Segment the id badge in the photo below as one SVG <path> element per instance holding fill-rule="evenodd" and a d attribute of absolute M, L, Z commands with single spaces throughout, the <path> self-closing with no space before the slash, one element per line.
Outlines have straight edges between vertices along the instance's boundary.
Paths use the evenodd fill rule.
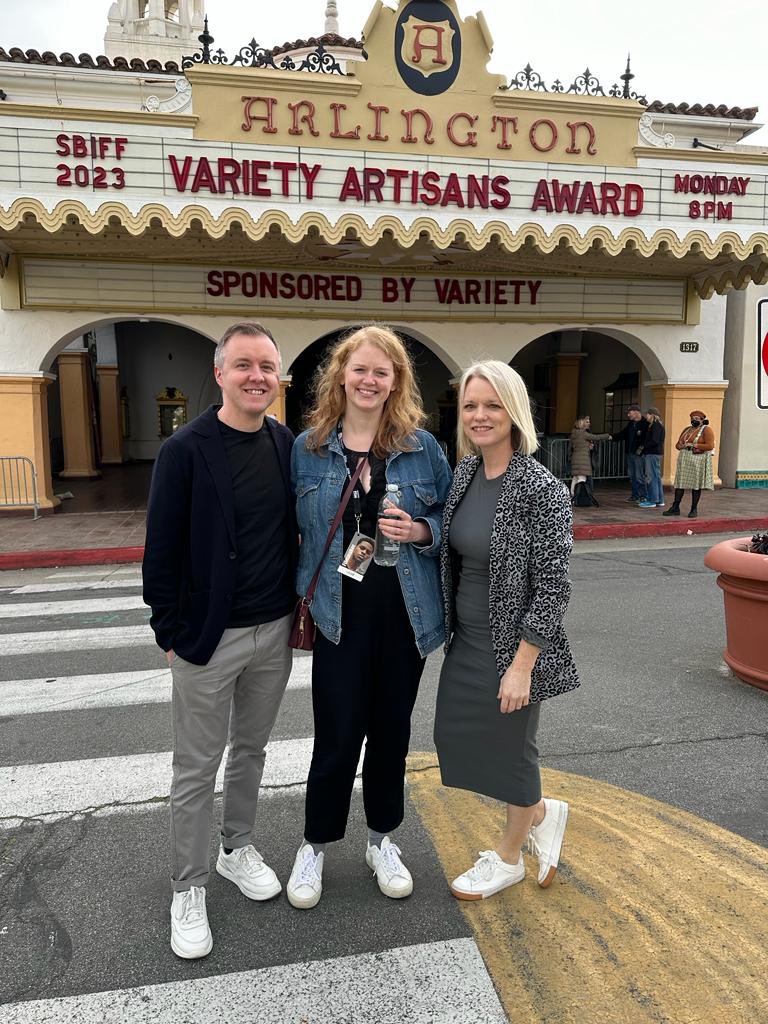
<path fill-rule="evenodd" d="M 373 539 L 360 532 L 356 532 L 344 554 L 343 559 L 337 570 L 340 573 L 358 582 L 362 581 L 373 559 L 375 543 Z"/>

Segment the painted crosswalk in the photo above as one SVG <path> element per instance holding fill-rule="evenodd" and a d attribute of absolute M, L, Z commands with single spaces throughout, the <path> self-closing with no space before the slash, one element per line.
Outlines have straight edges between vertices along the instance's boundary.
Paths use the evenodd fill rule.
<path fill-rule="evenodd" d="M 0 769 L 0 790 L 3 794 L 0 828 L 14 827 L 21 819 L 40 818 L 52 820 L 100 809 L 102 813 L 121 812 L 154 801 L 167 799 L 170 791 L 172 753 L 166 752 L 13 766 Z M 262 784 L 263 792 L 300 786 L 306 782 L 312 751 L 312 737 L 273 741 L 269 744 Z M 216 791 L 221 792 L 224 774 L 223 760 L 216 777 Z"/>
<path fill-rule="evenodd" d="M 0 1007 L 0 1022 L 13 1020 L 17 1024 L 100 1024 L 104 1021 L 128 1024 L 218 1024 L 222 1019 L 234 1024 L 283 1024 L 292 1021 L 368 1024 L 434 1024 L 504 1024 L 507 1020 L 474 940 L 460 939 L 396 948 L 370 954 L 308 962 L 187 981 L 66 998 L 32 1001 L 13 1008 L 13 1016 L 5 1017 Z M 286 1017 L 287 992 L 295 1015 Z"/>
<path fill-rule="evenodd" d="M 399 907 L 379 893 L 357 845 L 347 848 L 351 866 L 346 877 L 338 851 L 330 859 L 328 917 L 305 918 L 283 899 L 257 908 L 214 874 L 209 886 L 215 952 L 200 965 L 177 961 L 168 944 L 167 821 L 172 758 L 169 711 L 160 720 L 153 711 L 171 703 L 171 676 L 147 623 L 136 622 L 137 611 L 145 610 L 136 568 L 32 573 L 0 588 L 0 656 L 0 728 L 12 730 L 16 764 L 0 767 L 0 926 L 0 1024 L 89 1024 L 95 1022 L 212 1024 L 224 1019 L 236 1024 L 415 1022 L 450 1024 L 502 1024 L 507 1018 L 476 944 L 438 877 L 431 879 L 447 908 L 436 911 L 431 900 Z M 312 750 L 311 656 L 295 655 L 279 737 L 268 744 L 257 830 L 272 857 L 282 852 L 280 876 L 285 884 L 301 829 L 303 797 Z M 218 767 L 215 792 L 222 793 L 224 764 Z M 70 628 L 45 628 L 61 615 Z M 109 616 L 104 625 L 93 625 L 94 614 Z M 120 749 L 105 756 L 113 735 Z M 353 788 L 360 789 L 362 755 Z M 350 903 L 348 885 L 361 887 Z M 226 953 L 216 961 L 219 941 Z"/>
<path fill-rule="evenodd" d="M 0 682 L 0 717 L 16 715 L 105 707 L 120 707 L 143 704 L 168 703 L 171 698 L 171 671 L 166 669 L 72 676 L 58 676 L 29 679 L 13 679 Z M 288 690 L 308 689 L 311 684 L 311 658 L 296 656 L 288 685 Z"/>
<path fill-rule="evenodd" d="M 45 601 L 8 604 L 0 607 L 0 620 L 27 617 L 51 617 L 65 615 L 99 614 L 140 609 L 147 611 L 141 595 L 127 595 L 122 597 L 98 598 L 87 600 L 57 601 Z"/>

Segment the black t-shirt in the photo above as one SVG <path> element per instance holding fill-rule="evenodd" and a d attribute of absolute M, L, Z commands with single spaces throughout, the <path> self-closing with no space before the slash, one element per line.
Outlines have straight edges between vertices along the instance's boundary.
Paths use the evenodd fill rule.
<path fill-rule="evenodd" d="M 237 581 L 227 624 L 227 628 L 243 628 L 273 621 L 289 613 L 295 600 L 289 553 L 289 517 L 286 492 L 275 445 L 266 424 L 257 432 L 242 432 L 218 421 L 230 466 L 233 484 L 238 556 Z"/>

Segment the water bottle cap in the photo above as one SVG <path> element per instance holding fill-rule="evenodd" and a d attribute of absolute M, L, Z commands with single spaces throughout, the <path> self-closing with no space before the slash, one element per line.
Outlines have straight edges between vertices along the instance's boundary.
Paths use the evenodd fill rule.
<path fill-rule="evenodd" d="M 390 492 L 396 492 L 398 489 L 398 484 L 394 483 L 388 483 L 386 487 L 387 491 Z"/>

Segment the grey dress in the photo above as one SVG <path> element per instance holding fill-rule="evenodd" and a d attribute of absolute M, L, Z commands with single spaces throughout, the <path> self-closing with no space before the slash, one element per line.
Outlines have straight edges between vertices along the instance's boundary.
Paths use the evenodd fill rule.
<path fill-rule="evenodd" d="M 498 698 L 499 678 L 492 649 L 489 615 L 489 567 L 491 530 L 504 476 L 487 481 L 482 463 L 478 468 L 451 521 L 448 542 L 461 561 L 456 598 L 456 630 L 441 672 L 436 710 L 435 737 L 443 784 L 479 793 L 517 806 L 531 806 L 542 798 L 536 739 L 540 706 L 538 701 L 512 713 L 502 714 Z"/>

